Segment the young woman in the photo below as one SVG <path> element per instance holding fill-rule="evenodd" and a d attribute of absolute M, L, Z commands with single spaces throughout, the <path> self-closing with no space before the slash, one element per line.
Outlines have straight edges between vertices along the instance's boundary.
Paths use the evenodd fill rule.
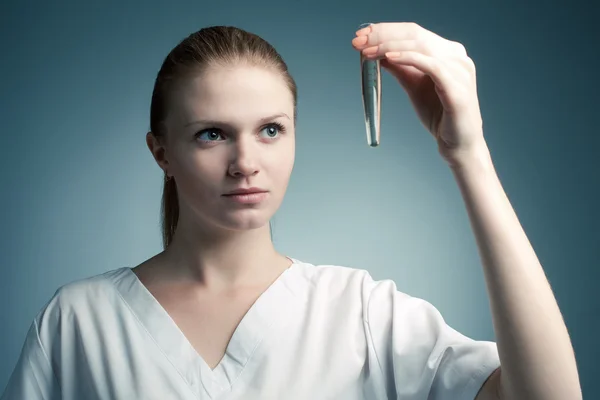
<path fill-rule="evenodd" d="M 364 270 L 332 265 L 314 265 L 277 253 L 270 238 L 269 221 L 284 199 L 295 157 L 296 85 L 279 54 L 262 38 L 234 27 L 214 26 L 190 35 L 170 52 L 157 76 L 151 104 L 151 129 L 146 144 L 165 175 L 163 198 L 163 229 L 164 251 L 132 268 L 124 267 L 62 286 L 34 319 L 2 400 L 64 399 L 303 399 L 392 399 L 416 400 L 581 399 L 581 393 L 575 360 L 568 333 L 544 273 L 497 178 L 484 137 L 476 89 L 475 66 L 460 43 L 447 40 L 413 23 L 378 23 L 357 32 L 352 44 L 356 50 L 376 59 L 394 76 L 409 96 L 422 122 L 437 141 L 439 152 L 453 172 L 464 199 L 480 251 L 498 343 L 471 340 L 452 329 L 430 303 L 398 291 L 392 280 L 376 281 Z"/>

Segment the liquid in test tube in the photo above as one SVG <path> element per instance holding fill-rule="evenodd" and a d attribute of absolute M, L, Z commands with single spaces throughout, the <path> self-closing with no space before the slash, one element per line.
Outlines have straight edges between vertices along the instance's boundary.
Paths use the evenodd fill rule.
<path fill-rule="evenodd" d="M 380 143 L 381 92 L 380 61 L 365 58 L 361 52 L 360 57 L 362 98 L 365 116 L 366 132 L 368 145 L 371 147 L 377 147 Z M 373 23 L 364 23 L 359 26 L 359 30 L 372 24 Z"/>

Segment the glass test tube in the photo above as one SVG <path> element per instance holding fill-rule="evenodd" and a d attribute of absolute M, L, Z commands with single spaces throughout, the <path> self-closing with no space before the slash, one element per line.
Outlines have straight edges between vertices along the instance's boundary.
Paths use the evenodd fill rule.
<path fill-rule="evenodd" d="M 361 78 L 362 98 L 364 107 L 367 141 L 369 147 L 377 147 L 380 143 L 381 92 L 380 61 L 367 59 L 360 53 Z M 372 24 L 371 23 L 364 23 L 359 26 L 359 30 Z"/>

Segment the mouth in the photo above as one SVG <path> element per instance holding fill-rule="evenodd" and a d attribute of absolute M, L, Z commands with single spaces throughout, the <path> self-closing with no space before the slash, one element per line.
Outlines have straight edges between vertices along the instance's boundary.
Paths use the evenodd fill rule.
<path fill-rule="evenodd" d="M 259 204 L 266 200 L 269 194 L 268 191 L 250 191 L 252 192 L 245 191 L 247 192 L 240 193 L 228 194 L 222 196 L 229 200 L 227 201 L 232 201 L 239 204 L 255 204 L 253 205 Z"/>
<path fill-rule="evenodd" d="M 256 194 L 265 193 L 268 191 L 263 189 L 254 187 L 252 188 L 246 188 L 236 189 L 228 193 L 222 195 L 225 196 L 232 196 L 251 195 Z"/>

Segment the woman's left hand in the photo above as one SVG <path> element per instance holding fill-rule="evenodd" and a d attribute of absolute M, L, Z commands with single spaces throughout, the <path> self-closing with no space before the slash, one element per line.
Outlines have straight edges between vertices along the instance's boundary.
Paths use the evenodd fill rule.
<path fill-rule="evenodd" d="M 379 59 L 382 67 L 387 70 L 396 78 L 407 93 L 421 121 L 437 141 L 440 154 L 451 164 L 460 163 L 461 159 L 486 146 L 483 134 L 483 126 L 477 93 L 475 65 L 463 45 L 457 42 L 445 39 L 415 23 L 409 22 L 375 23 L 356 32 L 357 37 L 352 40 L 352 45 L 370 59 Z"/>

